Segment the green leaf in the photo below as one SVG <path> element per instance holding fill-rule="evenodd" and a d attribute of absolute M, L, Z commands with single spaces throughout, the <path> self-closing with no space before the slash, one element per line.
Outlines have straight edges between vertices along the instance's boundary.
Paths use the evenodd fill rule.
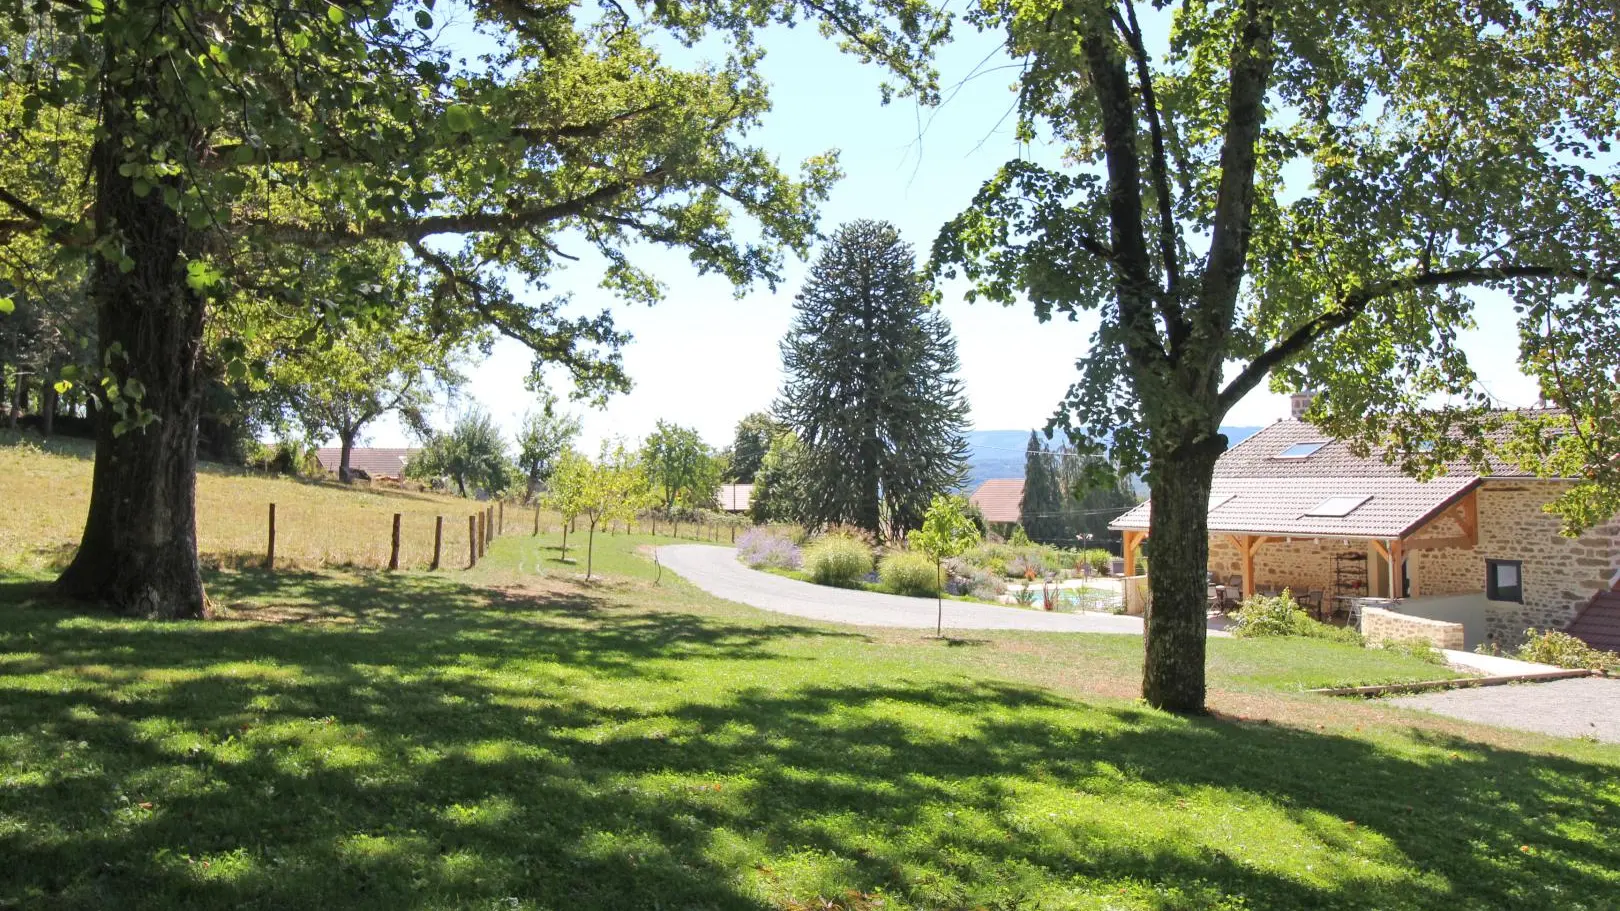
<path fill-rule="evenodd" d="M 140 381 L 132 377 L 125 380 L 122 389 L 122 394 L 124 398 L 132 399 L 138 401 L 144 397 L 144 386 Z"/>
<path fill-rule="evenodd" d="M 9 297 L 0 297 L 0 314 L 10 314 L 14 312 L 15 306 L 13 299 Z"/>
<path fill-rule="evenodd" d="M 73 383 L 65 379 L 59 380 L 53 384 L 54 391 L 59 395 L 67 393 L 73 387 Z"/>
<path fill-rule="evenodd" d="M 239 360 L 233 360 L 227 366 L 227 374 L 230 379 L 235 380 L 241 380 L 247 375 L 247 369 L 243 362 Z"/>
<path fill-rule="evenodd" d="M 446 111 L 446 120 L 449 127 L 453 132 L 462 133 L 471 131 L 472 126 L 473 112 L 469 106 L 461 104 L 452 104 Z"/>
<path fill-rule="evenodd" d="M 428 30 L 432 28 L 433 24 L 433 17 L 425 10 L 418 10 L 415 15 L 415 19 L 418 26 L 421 30 Z"/>
<path fill-rule="evenodd" d="M 340 7 L 334 4 L 327 7 L 327 18 L 334 24 L 340 25 L 344 23 L 347 17 L 345 11 Z"/>

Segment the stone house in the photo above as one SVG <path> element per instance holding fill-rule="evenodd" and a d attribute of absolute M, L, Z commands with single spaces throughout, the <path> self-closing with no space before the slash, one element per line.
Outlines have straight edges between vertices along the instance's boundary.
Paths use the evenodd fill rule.
<path fill-rule="evenodd" d="M 1322 603 L 1324 613 L 1350 617 L 1372 603 L 1420 625 L 1423 619 L 1459 626 L 1464 648 L 1492 641 L 1508 648 L 1520 642 L 1527 628 L 1563 630 L 1599 629 L 1620 618 L 1620 599 L 1610 595 L 1620 578 L 1620 519 L 1601 525 L 1574 539 L 1559 535 L 1559 519 L 1543 509 L 1570 482 L 1530 477 L 1503 463 L 1484 475 L 1462 464 L 1427 482 L 1407 477 L 1376 454 L 1364 459 L 1303 420 L 1279 421 L 1230 449 L 1217 463 L 1209 510 L 1210 568 L 1219 581 L 1248 594 L 1285 588 Z M 1149 528 L 1150 503 L 1139 506 L 1112 523 L 1126 538 L 1127 571 Z"/>

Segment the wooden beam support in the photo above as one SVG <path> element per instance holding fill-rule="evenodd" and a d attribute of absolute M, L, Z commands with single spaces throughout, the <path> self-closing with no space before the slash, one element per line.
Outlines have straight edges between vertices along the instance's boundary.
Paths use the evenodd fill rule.
<path fill-rule="evenodd" d="M 1390 555 L 1388 550 L 1382 541 L 1375 539 L 1370 539 L 1369 543 L 1377 552 L 1380 556 L 1387 560 Z"/>
<path fill-rule="evenodd" d="M 1254 567 L 1254 554 L 1258 541 L 1255 537 L 1246 535 L 1240 546 L 1242 554 L 1242 566 L 1243 596 L 1245 600 L 1253 596 L 1255 590 Z"/>
<path fill-rule="evenodd" d="M 1478 487 L 1468 492 L 1466 497 L 1457 504 L 1457 520 L 1470 547 L 1477 547 L 1479 526 L 1478 517 Z"/>
<path fill-rule="evenodd" d="M 1135 570 L 1137 550 L 1144 533 L 1139 531 L 1124 530 L 1123 535 L 1123 545 L 1124 575 L 1128 577 L 1136 575 Z"/>
<path fill-rule="evenodd" d="M 1405 556 L 1402 541 L 1398 539 L 1392 539 L 1389 544 L 1390 558 L 1390 598 L 1397 599 L 1405 597 L 1401 580 L 1404 575 L 1404 566 Z"/>

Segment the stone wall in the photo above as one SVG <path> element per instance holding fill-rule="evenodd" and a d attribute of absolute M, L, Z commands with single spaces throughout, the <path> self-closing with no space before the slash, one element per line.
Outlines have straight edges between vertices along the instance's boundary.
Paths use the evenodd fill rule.
<path fill-rule="evenodd" d="M 1522 560 L 1523 604 L 1493 601 L 1487 611 L 1488 633 L 1495 641 L 1509 647 L 1519 644 L 1526 628 L 1563 629 L 1600 589 L 1606 588 L 1620 565 L 1620 521 L 1612 520 L 1572 540 L 1559 534 L 1560 519 L 1542 508 L 1566 488 L 1564 483 L 1555 481 L 1510 481 L 1505 479 L 1488 481 L 1480 490 L 1480 541 L 1477 550 L 1478 591 L 1484 589 L 1486 559 Z"/>
<path fill-rule="evenodd" d="M 1361 633 L 1369 643 L 1421 639 L 1429 642 L 1438 648 L 1462 650 L 1466 644 L 1463 624 L 1433 620 L 1404 614 L 1368 604 L 1383 599 L 1361 599 L 1358 603 L 1360 607 L 1360 625 Z"/>

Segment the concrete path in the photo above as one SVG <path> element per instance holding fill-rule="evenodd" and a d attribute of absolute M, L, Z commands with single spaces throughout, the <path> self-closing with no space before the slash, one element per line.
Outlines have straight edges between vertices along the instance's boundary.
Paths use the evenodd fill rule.
<path fill-rule="evenodd" d="M 1473 672 L 1489 677 L 1520 676 L 1528 677 L 1547 676 L 1562 676 L 1568 673 L 1565 669 L 1550 665 L 1527 662 L 1505 657 L 1448 649 L 1441 649 L 1448 664 L 1461 670 Z"/>
<path fill-rule="evenodd" d="M 1551 681 L 1462 689 L 1391 698 L 1387 701 L 1393 705 L 1426 710 L 1472 722 L 1568 737 L 1590 736 L 1602 741 L 1620 743 L 1620 679 L 1579 678 Z"/>
<path fill-rule="evenodd" d="M 922 629 L 935 629 L 937 605 L 933 600 L 821 586 L 754 570 L 740 563 L 733 548 L 698 545 L 672 545 L 659 548 L 659 558 L 665 566 L 712 595 L 765 610 L 817 620 L 856 625 Z M 1141 634 L 1143 624 L 1139 617 L 1093 613 L 1057 613 L 945 600 L 943 610 L 945 629 L 1014 629 L 1042 631 Z"/>

